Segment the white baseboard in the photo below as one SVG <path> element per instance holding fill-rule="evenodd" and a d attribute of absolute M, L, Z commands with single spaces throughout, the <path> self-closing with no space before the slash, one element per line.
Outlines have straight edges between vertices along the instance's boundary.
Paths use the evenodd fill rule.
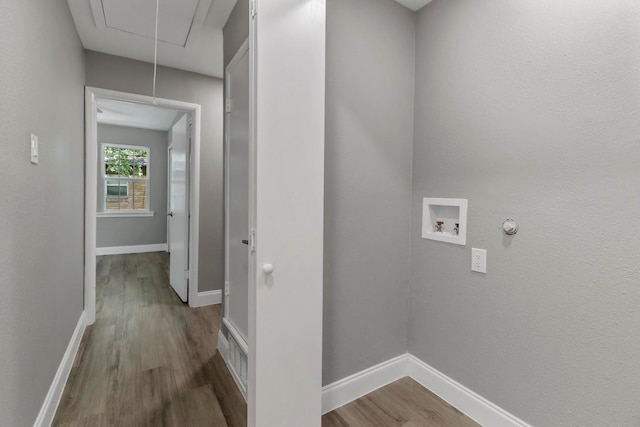
<path fill-rule="evenodd" d="M 197 297 L 192 301 L 191 299 L 189 302 L 189 307 L 199 307 L 217 304 L 221 304 L 222 300 L 222 290 L 213 290 L 215 291 L 198 292 Z"/>
<path fill-rule="evenodd" d="M 409 375 L 416 381 L 483 426 L 502 427 L 531 427 L 530 425 L 442 373 L 409 353 L 407 359 Z"/>
<path fill-rule="evenodd" d="M 50 427 L 54 418 L 55 414 L 61 398 L 75 358 L 86 326 L 84 310 L 81 314 L 75 329 L 50 387 L 33 427 Z"/>
<path fill-rule="evenodd" d="M 369 368 L 326 386 L 322 390 L 322 414 L 327 413 L 363 396 L 375 390 L 401 378 L 407 376 L 406 363 L 406 354 L 404 354 Z"/>
<path fill-rule="evenodd" d="M 96 256 L 109 255 L 128 254 L 167 251 L 167 243 L 163 243 L 159 244 L 142 245 L 130 246 L 102 247 L 96 248 Z"/>
<path fill-rule="evenodd" d="M 481 425 L 496 427 L 531 427 L 530 425 L 469 389 L 412 355 L 407 353 L 372 367 L 326 386 L 322 389 L 322 413 L 324 414 L 338 408 L 402 377 L 409 376 L 450 404 Z"/>
<path fill-rule="evenodd" d="M 247 391 L 246 387 L 241 380 L 239 375 L 232 364 L 229 359 L 229 343 L 221 329 L 218 333 L 218 343 L 217 347 L 233 379 L 245 400 L 247 402 Z"/>

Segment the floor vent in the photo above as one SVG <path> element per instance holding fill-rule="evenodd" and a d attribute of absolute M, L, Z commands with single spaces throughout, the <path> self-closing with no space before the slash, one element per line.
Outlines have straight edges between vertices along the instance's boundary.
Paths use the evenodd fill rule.
<path fill-rule="evenodd" d="M 238 379 L 242 384 L 242 385 L 246 391 L 247 385 L 247 356 L 241 347 L 235 339 L 232 334 L 229 334 L 229 349 L 228 360 Z"/>

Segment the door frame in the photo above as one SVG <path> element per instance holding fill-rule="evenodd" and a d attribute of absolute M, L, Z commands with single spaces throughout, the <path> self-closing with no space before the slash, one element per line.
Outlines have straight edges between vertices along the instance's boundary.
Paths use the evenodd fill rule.
<path fill-rule="evenodd" d="M 225 267 L 224 286 L 222 298 L 224 302 L 223 307 L 223 321 L 229 331 L 239 343 L 248 356 L 248 341 L 238 333 L 233 326 L 230 327 L 229 323 L 232 323 L 228 315 L 228 297 L 227 290 L 230 285 L 229 278 L 230 240 L 229 232 L 230 222 L 230 181 L 229 176 L 230 172 L 229 168 L 230 162 L 230 139 L 229 135 L 230 125 L 230 120 L 228 108 L 230 100 L 230 71 L 249 50 L 249 39 L 247 38 L 243 43 L 225 69 L 225 77 L 224 81 L 225 87 L 224 148 L 224 192 L 225 214 L 224 226 L 225 228 Z M 251 162 L 248 166 L 249 195 L 251 199 Z M 251 141 L 249 141 L 249 154 L 251 157 Z M 251 262 L 252 253 L 249 250 L 249 262 Z M 251 213 L 251 205 L 248 203 L 248 208 Z M 251 228 L 249 223 L 247 228 Z M 250 126 L 249 121 L 246 125 Z"/>
<path fill-rule="evenodd" d="M 190 307 L 197 302 L 198 290 L 199 207 L 200 201 L 201 105 L 197 104 L 174 100 L 86 86 L 85 91 L 85 235 L 84 308 L 87 325 L 94 324 L 96 314 L 96 273 L 97 183 L 98 144 L 97 133 L 97 106 L 96 102 L 97 98 L 137 103 L 180 110 L 191 114 L 193 125 L 192 129 L 191 168 L 191 178 L 189 187 L 190 209 L 189 240 L 189 273 L 188 300 Z"/>

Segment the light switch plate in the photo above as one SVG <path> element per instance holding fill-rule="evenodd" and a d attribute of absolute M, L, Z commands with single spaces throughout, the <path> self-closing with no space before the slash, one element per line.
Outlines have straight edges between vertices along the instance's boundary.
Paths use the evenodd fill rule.
<path fill-rule="evenodd" d="M 487 251 L 484 249 L 472 248 L 472 261 L 471 270 L 477 272 L 486 274 L 487 270 L 486 271 Z"/>
<path fill-rule="evenodd" d="M 30 160 L 32 164 L 38 164 L 38 138 L 35 134 L 31 134 L 30 147 Z"/>

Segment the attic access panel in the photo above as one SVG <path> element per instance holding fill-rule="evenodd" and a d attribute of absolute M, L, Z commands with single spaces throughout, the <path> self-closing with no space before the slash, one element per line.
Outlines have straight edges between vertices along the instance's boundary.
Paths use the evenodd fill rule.
<path fill-rule="evenodd" d="M 106 27 L 153 39 L 155 35 L 156 0 L 101 0 Z M 159 7 L 158 40 L 164 42 L 180 46 L 185 46 L 197 12 L 199 0 L 160 0 Z"/>

